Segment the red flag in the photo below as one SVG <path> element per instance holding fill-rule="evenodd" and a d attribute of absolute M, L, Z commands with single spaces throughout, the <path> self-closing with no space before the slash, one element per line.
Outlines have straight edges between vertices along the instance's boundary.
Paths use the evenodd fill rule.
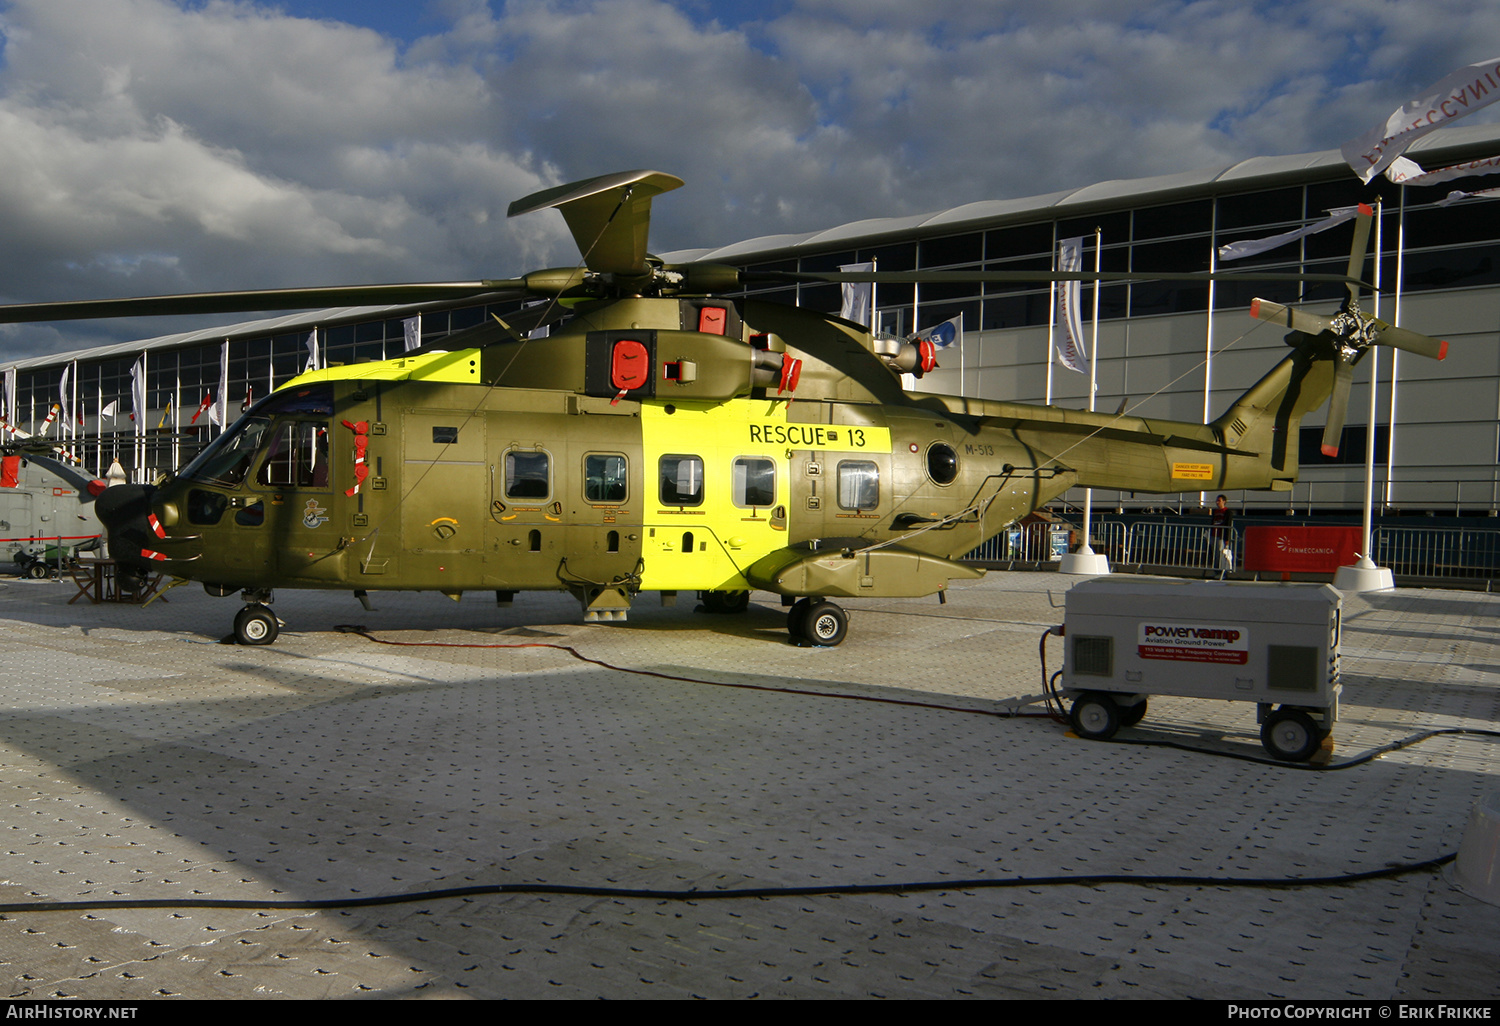
<path fill-rule="evenodd" d="M 245 397 L 242 403 L 241 410 L 242 413 L 248 410 L 253 403 L 253 387 L 247 384 L 247 389 Z"/>
<path fill-rule="evenodd" d="M 212 403 L 212 394 L 206 394 L 199 407 L 193 416 L 190 421 L 190 425 L 195 424 L 201 415 L 209 408 Z"/>

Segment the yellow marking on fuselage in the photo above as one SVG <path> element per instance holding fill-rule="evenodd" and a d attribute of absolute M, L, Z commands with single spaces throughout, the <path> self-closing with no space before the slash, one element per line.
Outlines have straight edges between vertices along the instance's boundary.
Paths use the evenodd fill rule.
<path fill-rule="evenodd" d="M 750 587 L 742 573 L 758 560 L 788 544 L 786 523 L 798 515 L 791 502 L 791 453 L 889 454 L 891 433 L 887 427 L 788 423 L 785 403 L 746 399 L 704 404 L 677 403 L 670 414 L 661 400 L 642 404 L 641 421 L 647 505 L 642 588 L 646 590 L 742 590 Z M 703 502 L 690 506 L 671 506 L 661 501 L 661 457 L 671 455 L 703 458 Z M 775 466 L 775 494 L 768 506 L 737 506 L 734 502 L 734 460 L 739 458 L 770 459 Z M 784 509 L 786 522 L 773 523 L 773 510 Z M 690 534 L 692 550 L 685 548 Z"/>
<path fill-rule="evenodd" d="M 431 353 L 396 358 L 368 363 L 333 367 L 306 372 L 279 386 L 275 391 L 315 383 L 339 381 L 385 381 L 418 380 L 451 383 L 481 383 L 480 370 L 480 351 L 475 348 L 443 353 Z"/>

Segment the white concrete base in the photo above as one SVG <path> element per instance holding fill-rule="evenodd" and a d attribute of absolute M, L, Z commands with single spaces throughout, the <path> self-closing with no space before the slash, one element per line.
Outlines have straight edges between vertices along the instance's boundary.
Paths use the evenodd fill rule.
<path fill-rule="evenodd" d="M 1099 576 L 1111 573 L 1106 556 L 1086 548 L 1074 553 L 1063 554 L 1060 561 L 1059 572 L 1065 574 Z"/>
<path fill-rule="evenodd" d="M 1467 894 L 1493 905 L 1500 905 L 1500 790 L 1484 796 L 1472 810 L 1453 869 L 1452 881 Z"/>
<path fill-rule="evenodd" d="M 1338 590 L 1348 593 L 1360 593 L 1389 590 L 1394 588 L 1393 576 L 1389 568 L 1379 567 L 1367 557 L 1361 557 L 1357 564 L 1341 567 L 1336 572 L 1334 585 Z"/>

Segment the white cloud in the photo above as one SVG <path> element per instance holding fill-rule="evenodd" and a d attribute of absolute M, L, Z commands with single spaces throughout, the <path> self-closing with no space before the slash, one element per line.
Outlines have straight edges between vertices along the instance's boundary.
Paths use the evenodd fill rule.
<path fill-rule="evenodd" d="M 15 300 L 199 289 L 501 276 L 576 259 L 559 217 L 546 212 L 509 222 L 505 206 L 536 188 L 607 171 L 646 166 L 684 176 L 688 187 L 657 202 L 654 249 L 688 248 L 1123 178 L 1184 170 L 1262 154 L 1333 148 L 1454 67 L 1485 58 L 1500 33 L 1500 7 L 1478 1 L 1159 0 L 1062 4 L 808 0 L 773 5 L 738 23 L 710 0 L 447 0 L 433 8 L 449 20 L 438 33 L 406 45 L 359 27 L 301 18 L 249 0 L 0 0 L 5 47 L 0 86 L 0 205 L 9 243 L 0 256 L 0 293 Z"/>

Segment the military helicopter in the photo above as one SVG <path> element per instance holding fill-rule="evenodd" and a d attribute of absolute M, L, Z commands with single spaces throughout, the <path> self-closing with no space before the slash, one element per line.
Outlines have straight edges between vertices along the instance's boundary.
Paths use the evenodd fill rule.
<path fill-rule="evenodd" d="M 582 264 L 506 280 L 209 294 L 0 307 L 0 321 L 301 308 L 322 305 L 541 297 L 546 302 L 392 360 L 306 372 L 261 400 L 187 465 L 153 485 L 77 484 L 94 496 L 115 557 L 140 572 L 159 571 L 244 600 L 233 629 L 241 644 L 270 644 L 281 626 L 269 606 L 275 588 L 434 590 L 455 598 L 467 590 L 492 590 L 503 604 L 523 590 L 568 590 L 590 620 L 621 620 L 640 591 L 698 592 L 712 612 L 745 609 L 752 588 L 782 595 L 792 640 L 827 647 L 845 640 L 848 616 L 835 599 L 927 596 L 982 573 L 957 558 L 1074 485 L 1148 492 L 1290 488 L 1298 473 L 1295 440 L 1300 419 L 1332 396 L 1324 447 L 1337 447 L 1355 362 L 1377 343 L 1441 359 L 1447 344 L 1361 314 L 1358 300 L 1371 212 L 1359 217 L 1347 275 L 1256 275 L 1260 280 L 1334 280 L 1349 286 L 1343 310 L 1331 319 L 1258 300 L 1250 313 L 1289 328 L 1290 353 L 1211 425 L 1164 421 L 903 390 L 901 374 L 924 375 L 936 364 L 929 344 L 872 335 L 864 326 L 813 310 L 721 295 L 767 277 L 785 281 L 1121 280 L 1148 276 L 1113 273 L 956 272 L 762 273 L 713 264 L 668 265 L 646 251 L 652 199 L 684 183 L 670 174 L 643 170 L 600 176 L 539 192 L 511 204 L 511 217 L 557 207 L 583 255 Z M 1251 278 L 1201 273 L 1149 278 Z"/>

